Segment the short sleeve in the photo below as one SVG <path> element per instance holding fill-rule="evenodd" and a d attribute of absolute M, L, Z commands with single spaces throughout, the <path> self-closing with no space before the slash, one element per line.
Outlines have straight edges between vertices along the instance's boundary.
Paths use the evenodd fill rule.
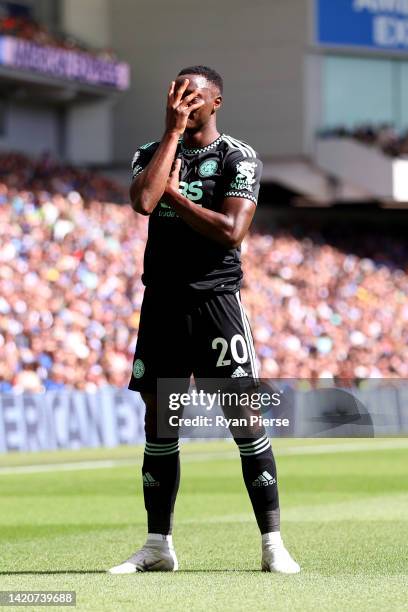
<path fill-rule="evenodd" d="M 226 158 L 224 166 L 224 197 L 241 197 L 252 201 L 257 204 L 258 197 L 263 164 L 257 157 L 246 157 L 242 151 L 235 151 Z"/>
<path fill-rule="evenodd" d="M 133 157 L 131 165 L 132 173 L 132 179 L 139 175 L 146 167 L 150 161 L 157 147 L 156 148 L 157 143 L 153 142 L 140 146 L 136 151 Z"/>

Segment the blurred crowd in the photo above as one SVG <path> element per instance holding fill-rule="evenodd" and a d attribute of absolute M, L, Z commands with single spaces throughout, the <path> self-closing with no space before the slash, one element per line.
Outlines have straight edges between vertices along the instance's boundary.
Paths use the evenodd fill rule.
<path fill-rule="evenodd" d="M 0 180 L 8 187 L 18 191 L 28 191 L 34 194 L 42 192 L 48 192 L 65 196 L 74 191 L 79 193 L 84 200 L 88 201 L 94 199 L 107 202 L 123 203 L 128 201 L 127 190 L 120 186 L 114 181 L 99 173 L 92 170 L 78 168 L 68 164 L 56 161 L 49 153 L 45 152 L 42 156 L 34 160 L 20 153 L 0 153 Z"/>
<path fill-rule="evenodd" d="M 140 278 L 146 230 L 145 218 L 135 215 L 131 208 L 100 202 L 97 198 L 86 202 L 77 190 L 63 194 L 42 190 L 16 190 L 0 180 L 0 354 L 0 390 L 16 389 L 38 391 L 63 387 L 93 390 L 105 384 L 124 386 L 130 373 L 132 353 L 135 347 L 143 289 Z"/>
<path fill-rule="evenodd" d="M 406 377 L 408 373 L 408 249 L 405 241 L 368 232 L 333 230 L 328 237 L 317 231 L 281 231 L 272 236 L 265 230 L 251 235 L 244 248 L 245 285 L 242 291 L 243 300 L 249 312 L 263 377 L 293 377 L 313 379 L 326 378 L 356 383 L 367 378 L 383 378 Z"/>
<path fill-rule="evenodd" d="M 399 131 L 390 124 L 382 124 L 377 126 L 369 125 L 361 125 L 351 129 L 343 127 L 336 127 L 332 129 L 323 130 L 319 135 L 322 137 L 352 138 L 364 144 L 376 147 L 380 149 L 386 154 L 393 157 L 404 157 L 408 155 L 408 130 Z"/>
<path fill-rule="evenodd" d="M 74 37 L 63 33 L 53 33 L 45 26 L 37 22 L 28 16 L 15 15 L 6 16 L 0 17 L 0 35 L 11 36 L 21 38 L 40 45 L 55 47 L 71 51 L 86 52 L 103 59 L 114 61 L 116 57 L 115 53 L 110 49 L 98 50 L 93 49 L 84 44 Z"/>
<path fill-rule="evenodd" d="M 0 159 L 0 391 L 41 391 L 45 389 L 72 388 L 93 391 L 104 385 L 127 386 L 137 337 L 144 287 L 140 281 L 147 228 L 147 219 L 134 213 L 130 207 L 109 203 L 126 198 L 120 187 L 96 174 L 54 164 L 47 156 L 34 165 L 20 156 L 10 155 Z M 251 321 L 262 377 L 347 378 L 355 381 L 369 377 L 407 377 L 408 372 L 408 249 L 406 241 L 377 236 L 369 232 L 340 232 L 329 236 L 316 231 L 296 228 L 273 231 L 259 227 L 251 232 L 243 246 L 245 280 L 241 296 Z"/>

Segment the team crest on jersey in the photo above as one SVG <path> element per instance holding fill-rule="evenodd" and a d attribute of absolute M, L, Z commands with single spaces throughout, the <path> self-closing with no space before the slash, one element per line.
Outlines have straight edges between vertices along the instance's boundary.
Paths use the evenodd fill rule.
<path fill-rule="evenodd" d="M 214 159 L 210 159 L 205 161 L 200 165 L 199 170 L 199 172 L 198 170 L 200 176 L 204 178 L 209 177 L 215 174 L 218 168 L 218 161 Z"/>
<path fill-rule="evenodd" d="M 145 367 L 143 362 L 141 359 L 137 359 L 134 363 L 133 370 L 133 374 L 135 378 L 142 378 L 145 372 Z"/>
<path fill-rule="evenodd" d="M 256 162 L 240 161 L 236 167 L 236 174 L 235 178 L 231 184 L 231 188 L 236 190 L 240 190 L 253 191 L 253 186 L 256 181 L 255 178 L 255 173 L 257 165 Z"/>

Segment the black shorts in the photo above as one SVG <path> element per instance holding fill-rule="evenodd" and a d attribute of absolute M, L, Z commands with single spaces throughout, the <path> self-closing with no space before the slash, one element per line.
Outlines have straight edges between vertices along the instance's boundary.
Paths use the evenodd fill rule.
<path fill-rule="evenodd" d="M 219 378 L 230 379 L 258 379 L 256 360 L 252 335 L 249 323 L 241 302 L 239 292 L 232 294 L 214 294 L 185 298 L 178 297 L 176 293 L 164 293 L 147 286 L 143 299 L 138 337 L 129 389 L 155 393 L 157 388 L 157 379 L 162 378 L 184 379 L 188 382 L 193 373 L 195 380 Z"/>

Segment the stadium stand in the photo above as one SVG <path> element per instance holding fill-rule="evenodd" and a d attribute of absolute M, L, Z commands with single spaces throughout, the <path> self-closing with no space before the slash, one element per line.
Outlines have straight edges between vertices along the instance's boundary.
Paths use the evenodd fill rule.
<path fill-rule="evenodd" d="M 332 129 L 323 130 L 318 134 L 322 138 L 350 138 L 364 144 L 376 147 L 391 157 L 404 157 L 408 156 L 408 130 L 403 130 L 399 131 L 393 126 L 389 124 L 375 125 L 368 124 L 357 126 L 352 129 L 344 127 L 336 127 Z"/>
<path fill-rule="evenodd" d="M 120 186 L 96 173 L 58 164 L 46 155 L 36 162 L 18 154 L 8 154 L 0 158 L 0 350 L 5 358 L 0 361 L 0 391 L 37 391 L 60 388 L 93 390 L 107 384 L 121 387 L 127 385 L 137 334 L 143 290 L 141 276 L 147 221 L 126 206 L 116 204 L 126 200 L 126 194 Z M 405 241 L 367 231 L 345 232 L 339 228 L 327 234 L 313 229 L 279 228 L 273 231 L 267 225 L 254 228 L 243 246 L 245 278 L 242 294 L 253 328 L 262 377 L 347 377 L 355 381 L 367 377 L 406 377 L 408 373 L 408 250 Z"/>
<path fill-rule="evenodd" d="M 52 158 L 50 154 L 46 152 L 35 161 L 20 153 L 0 153 L 0 179 L 10 188 L 16 188 L 20 191 L 27 191 L 33 192 L 31 196 L 35 202 L 38 193 L 44 191 L 54 194 L 65 195 L 73 191 L 78 191 L 82 198 L 87 201 L 93 199 L 108 202 L 123 203 L 128 201 L 127 191 L 116 182 L 99 173 L 84 169 L 80 169 L 72 165 L 61 163 Z"/>
<path fill-rule="evenodd" d="M 68 50 L 86 52 L 107 60 L 113 60 L 118 59 L 112 49 L 97 50 L 89 46 L 84 44 L 76 38 L 70 35 L 61 32 L 57 33 L 52 32 L 44 25 L 27 16 L 19 16 L 9 15 L 0 17 L 0 35 L 18 37 L 40 45 L 56 47 Z"/>

